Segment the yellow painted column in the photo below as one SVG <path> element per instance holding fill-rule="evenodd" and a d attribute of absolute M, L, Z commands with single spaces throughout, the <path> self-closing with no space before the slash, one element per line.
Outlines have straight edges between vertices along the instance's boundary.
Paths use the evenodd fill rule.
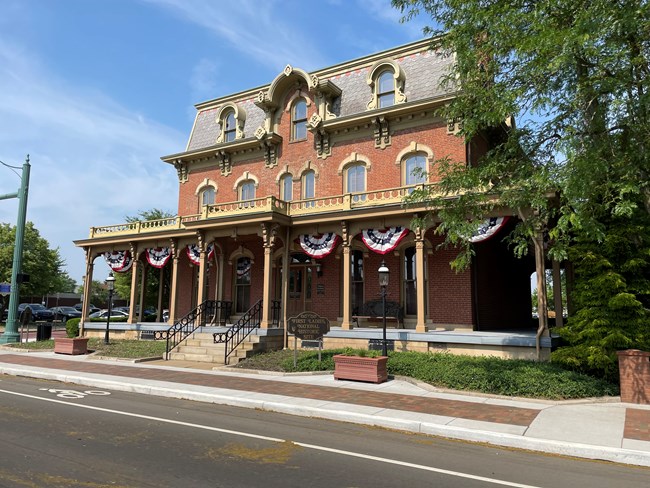
<path fill-rule="evenodd" d="M 425 274 L 425 245 L 423 232 L 419 231 L 416 235 L 416 287 L 417 313 L 416 332 L 427 332 L 428 328 L 426 324 L 426 297 Z"/>
<path fill-rule="evenodd" d="M 341 325 L 342 329 L 349 330 L 352 328 L 351 319 L 351 247 L 349 243 L 345 243 L 342 250 L 343 260 L 343 289 L 342 298 L 343 302 L 342 319 Z"/>
<path fill-rule="evenodd" d="M 264 244 L 264 267 L 263 290 L 263 299 L 262 318 L 260 328 L 267 329 L 270 327 L 271 303 L 271 289 L 272 255 L 272 249 L 270 245 Z"/>
<path fill-rule="evenodd" d="M 144 317 L 144 309 L 146 288 L 147 270 L 147 263 L 142 262 L 141 272 L 139 304 L 138 322 L 142 322 Z"/>
<path fill-rule="evenodd" d="M 169 308 L 169 317 L 168 322 L 171 326 L 174 322 L 176 317 L 176 303 L 178 280 L 178 272 L 179 256 L 180 252 L 175 243 L 172 243 L 172 272 L 170 289 Z"/>
<path fill-rule="evenodd" d="M 536 336 L 536 346 L 537 360 L 541 359 L 540 337 L 549 337 L 548 324 L 547 295 L 546 292 L 545 261 L 543 245 L 543 234 L 539 231 L 534 238 L 535 260 L 537 280 L 538 314 L 538 328 Z"/>
<path fill-rule="evenodd" d="M 201 305 L 205 300 L 205 287 L 207 264 L 207 255 L 205 243 L 203 238 L 199 236 L 200 265 L 199 263 L 198 289 L 197 292 L 197 307 Z"/>
<path fill-rule="evenodd" d="M 138 248 L 132 245 L 131 248 L 131 253 L 133 261 L 131 272 L 132 273 L 130 294 L 129 303 L 129 314 L 128 323 L 132 324 L 136 322 L 136 301 L 138 286 L 138 273 L 140 266 Z"/>
<path fill-rule="evenodd" d="M 84 284 L 84 292 L 82 302 L 82 320 L 80 321 L 79 332 L 79 336 L 84 336 L 84 322 L 88 317 L 89 306 L 91 293 L 94 265 L 94 260 L 92 248 L 88 247 L 85 248 L 86 254 L 86 270 Z"/>

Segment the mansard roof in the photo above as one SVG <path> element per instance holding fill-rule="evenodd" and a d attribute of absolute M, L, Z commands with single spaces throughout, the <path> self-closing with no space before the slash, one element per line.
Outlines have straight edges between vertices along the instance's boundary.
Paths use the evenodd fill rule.
<path fill-rule="evenodd" d="M 215 146 L 220 130 L 217 115 L 225 103 L 234 103 L 243 109 L 247 115 L 243 129 L 243 139 L 253 138 L 257 129 L 264 126 L 265 118 L 264 109 L 267 105 L 274 109 L 277 102 L 277 92 L 287 85 L 289 76 L 302 83 L 309 89 L 329 91 L 332 101 L 332 114 L 338 118 L 344 118 L 370 112 L 367 105 L 373 96 L 372 88 L 369 84 L 368 77 L 381 63 L 398 67 L 404 78 L 404 93 L 408 104 L 442 97 L 450 92 L 441 85 L 441 80 L 447 74 L 454 60 L 452 56 L 431 50 L 431 39 L 427 39 L 350 61 L 309 73 L 297 68 L 288 67 L 267 85 L 198 104 L 195 122 L 186 150 L 187 152 L 196 151 Z"/>

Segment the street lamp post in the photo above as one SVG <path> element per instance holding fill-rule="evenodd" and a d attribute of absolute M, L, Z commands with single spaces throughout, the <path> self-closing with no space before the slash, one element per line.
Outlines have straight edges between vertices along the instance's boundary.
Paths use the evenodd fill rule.
<path fill-rule="evenodd" d="M 382 262 L 378 270 L 379 284 L 381 289 L 382 305 L 383 327 L 382 350 L 382 355 L 387 356 L 386 322 L 386 289 L 388 285 L 389 281 L 389 270 L 382 259 Z"/>
<path fill-rule="evenodd" d="M 106 327 L 104 342 L 105 344 L 109 344 L 109 327 L 112 309 L 112 301 L 114 289 L 115 279 L 112 270 L 106 280 L 108 291 L 108 309 Z"/>

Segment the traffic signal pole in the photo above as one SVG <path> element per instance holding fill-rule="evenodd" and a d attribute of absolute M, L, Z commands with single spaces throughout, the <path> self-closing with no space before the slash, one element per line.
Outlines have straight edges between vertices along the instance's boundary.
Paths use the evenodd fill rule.
<path fill-rule="evenodd" d="M 30 170 L 29 155 L 27 155 L 25 162 L 22 167 L 21 185 L 18 193 L 4 195 L 0 195 L 0 199 L 19 198 L 19 203 L 12 271 L 10 297 L 8 315 L 4 334 L 0 335 L 0 344 L 19 342 L 20 336 L 18 329 L 18 322 L 17 311 L 20 294 L 18 279 L 22 269 L 22 261 L 25 227 Z"/>

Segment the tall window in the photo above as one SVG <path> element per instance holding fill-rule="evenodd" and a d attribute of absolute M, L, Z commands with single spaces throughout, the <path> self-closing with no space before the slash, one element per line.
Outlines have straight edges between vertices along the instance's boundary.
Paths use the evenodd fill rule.
<path fill-rule="evenodd" d="M 250 259 L 246 257 L 242 257 L 237 260 L 236 268 L 235 293 L 235 309 L 236 313 L 245 313 L 250 307 L 251 270 L 251 263 Z"/>
<path fill-rule="evenodd" d="M 366 176 L 365 165 L 361 164 L 356 164 L 348 167 L 346 171 L 346 193 L 356 193 L 365 192 L 366 188 Z M 357 201 L 365 199 L 365 195 L 353 195 L 353 201 Z"/>
<path fill-rule="evenodd" d="M 293 198 L 293 180 L 292 175 L 286 173 L 281 179 L 280 185 L 281 189 L 281 199 L 285 201 L 291 201 Z"/>
<path fill-rule="evenodd" d="M 236 136 L 236 121 L 234 112 L 231 111 L 227 113 L 223 120 L 222 128 L 224 135 L 223 142 L 230 142 L 235 140 Z"/>
<path fill-rule="evenodd" d="M 416 251 L 415 247 L 410 247 L 405 249 L 404 256 L 404 281 L 405 313 L 408 315 L 417 315 L 417 296 L 416 292 L 417 286 L 416 263 Z"/>
<path fill-rule="evenodd" d="M 395 104 L 395 81 L 393 71 L 386 70 L 380 74 L 377 80 L 377 102 L 378 108 L 388 107 Z"/>
<path fill-rule="evenodd" d="M 315 172 L 310 170 L 304 173 L 302 179 L 302 199 L 308 199 L 315 197 Z"/>
<path fill-rule="evenodd" d="M 363 252 L 358 250 L 353 250 L 351 254 L 351 304 L 353 312 L 354 311 L 359 309 L 357 308 L 363 304 L 364 290 L 364 280 L 363 257 Z"/>
<path fill-rule="evenodd" d="M 424 171 L 426 171 L 426 159 L 424 155 L 414 155 L 407 158 L 404 163 L 404 178 L 405 186 L 420 184 L 425 182 L 425 178 Z"/>
<path fill-rule="evenodd" d="M 298 99 L 293 105 L 291 114 L 292 128 L 292 140 L 302 140 L 307 138 L 307 105 L 305 99 Z"/>
<path fill-rule="evenodd" d="M 215 188 L 211 186 L 207 186 L 201 193 L 202 206 L 209 205 L 211 205 L 215 203 L 215 194 L 216 196 Z"/>
<path fill-rule="evenodd" d="M 242 182 L 239 188 L 239 200 L 244 202 L 252 200 L 255 198 L 255 184 L 253 180 L 249 180 Z M 246 207 L 254 205 L 251 203 L 240 204 L 242 207 Z"/>

